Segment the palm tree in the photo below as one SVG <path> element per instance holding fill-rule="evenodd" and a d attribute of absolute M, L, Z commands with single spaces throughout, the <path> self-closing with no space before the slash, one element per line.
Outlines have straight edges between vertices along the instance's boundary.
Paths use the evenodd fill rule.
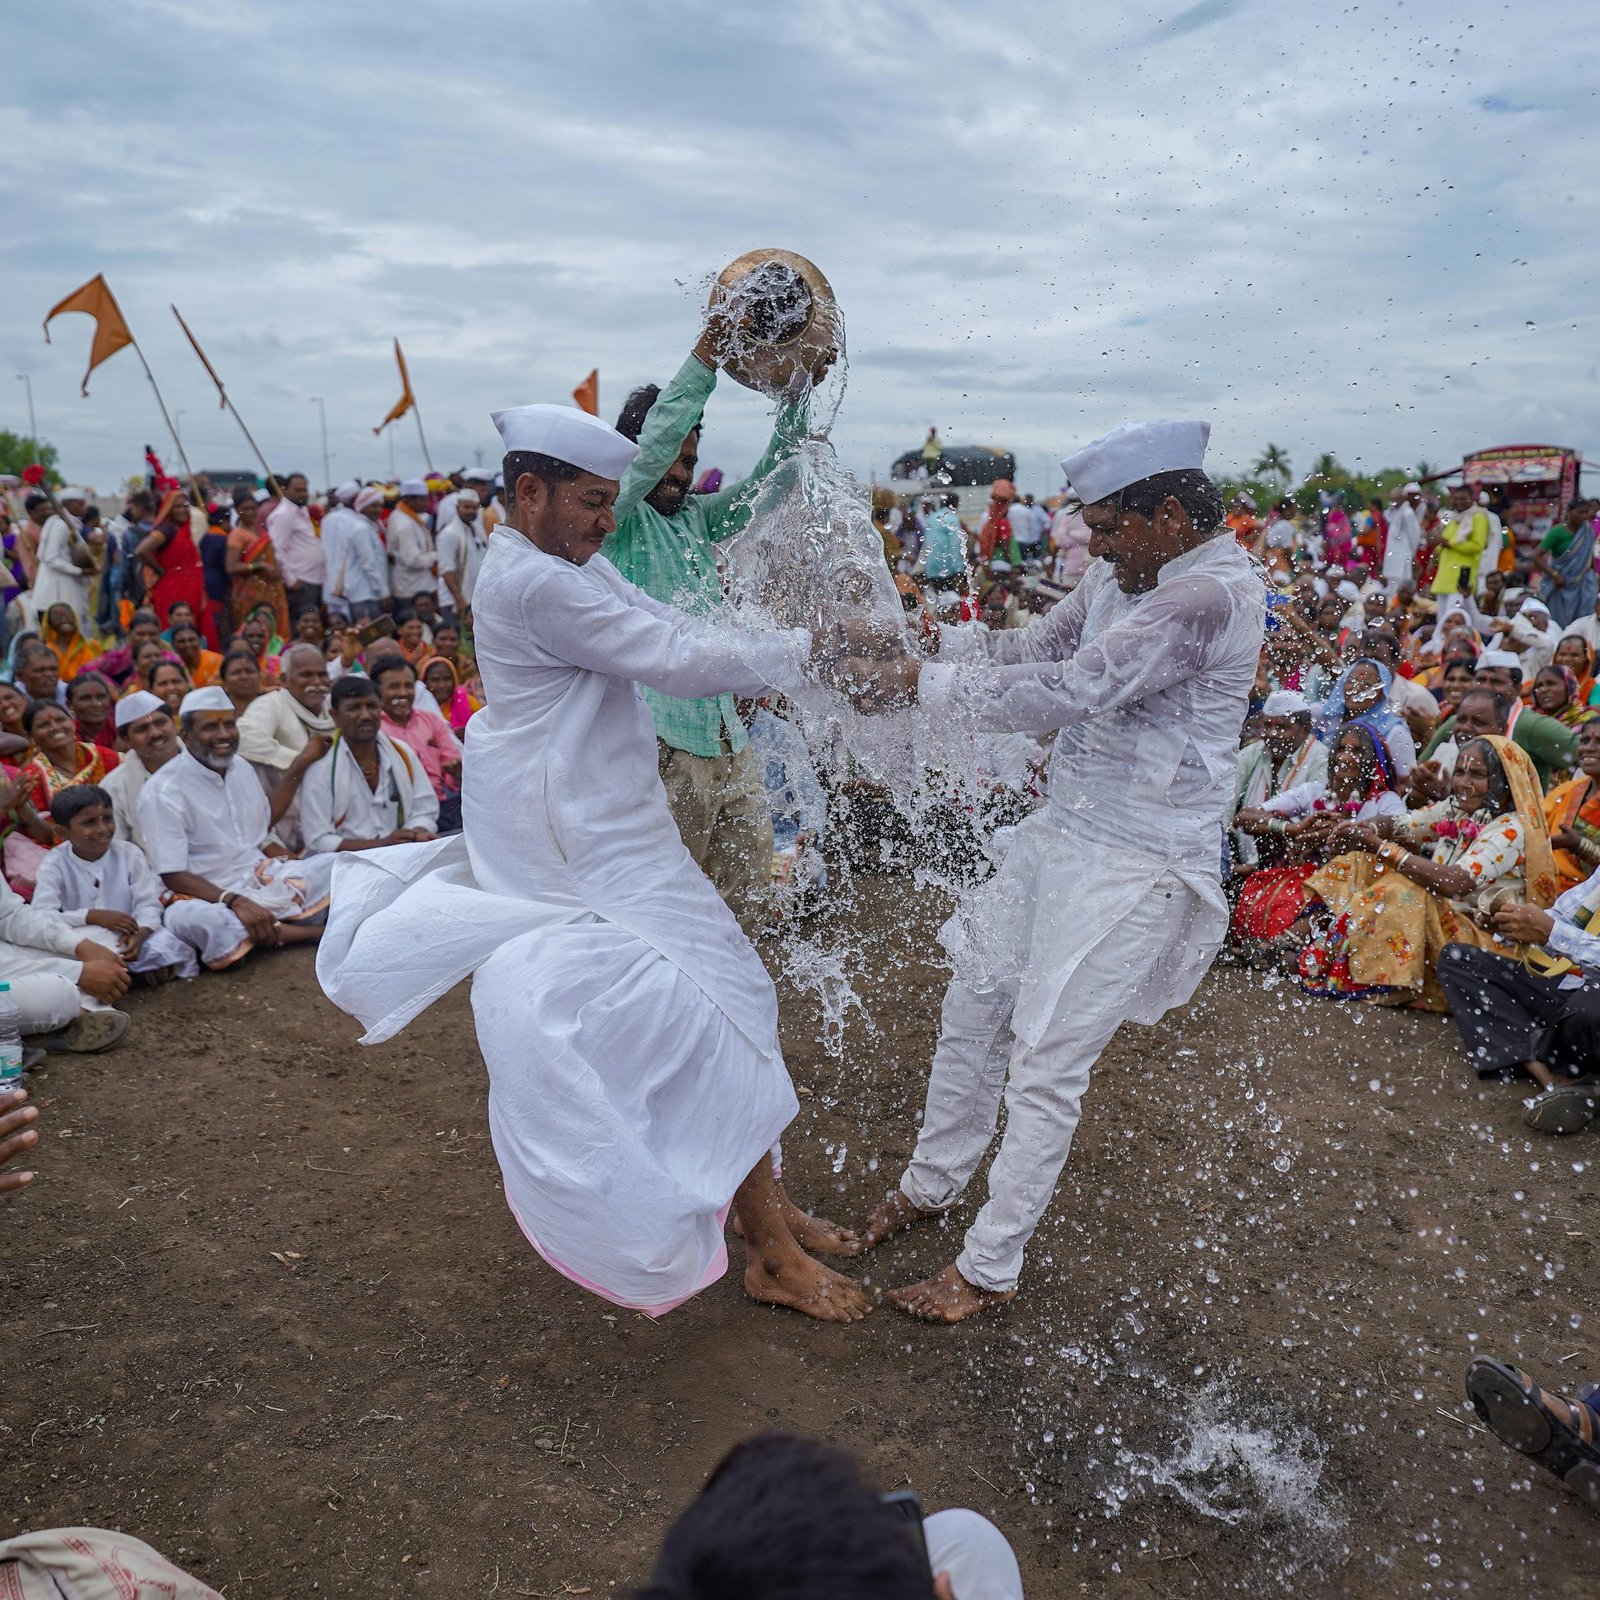
<path fill-rule="evenodd" d="M 1330 485 L 1349 476 L 1332 452 L 1323 452 L 1315 461 L 1307 478 L 1307 482 Z"/>
<path fill-rule="evenodd" d="M 1259 474 L 1277 476 L 1286 486 L 1291 478 L 1290 461 L 1286 450 L 1270 442 L 1252 466 L 1252 471 Z"/>
<path fill-rule="evenodd" d="M 1413 481 L 1421 482 L 1434 475 L 1437 469 L 1424 459 L 1419 461 L 1412 471 Z"/>

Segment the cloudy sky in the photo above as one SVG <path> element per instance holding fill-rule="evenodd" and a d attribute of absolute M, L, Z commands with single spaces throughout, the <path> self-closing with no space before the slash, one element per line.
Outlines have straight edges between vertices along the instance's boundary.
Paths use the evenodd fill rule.
<path fill-rule="evenodd" d="M 90 324 L 64 317 L 44 345 L 42 312 L 96 271 L 105 272 L 168 397 L 196 467 L 247 465 L 250 457 L 166 309 L 178 303 L 276 467 L 321 474 L 317 406 L 324 398 L 334 478 L 387 473 L 390 447 L 370 432 L 399 393 L 390 341 L 402 339 L 438 465 L 494 457 L 491 407 L 563 398 L 596 365 L 608 416 L 635 382 L 666 379 L 692 344 L 708 277 L 749 246 L 779 244 L 810 255 L 830 277 L 848 320 L 849 384 L 833 437 L 850 466 L 879 474 L 934 421 L 949 443 L 1002 443 L 1019 453 L 1021 487 L 1053 491 L 1062 449 L 1133 415 L 1208 415 L 1216 468 L 1244 465 L 1271 439 L 1302 468 L 1323 448 L 1352 464 L 1451 463 L 1470 448 L 1522 440 L 1577 445 L 1599 460 L 1600 8 L 1588 2 L 1243 0 L 1067 6 L 1056 0 L 797 0 L 788 6 L 645 0 L 567 4 L 458 0 L 450 8 L 368 0 L 53 0 L 0 13 L 0 119 L 0 426 L 27 426 L 21 373 L 31 374 L 39 424 L 72 477 L 114 486 L 162 430 L 133 352 L 116 356 L 78 397 Z M 739 469 L 760 451 L 766 405 L 726 380 L 711 408 L 702 460 Z M 400 470 L 422 464 L 409 418 L 394 430 Z"/>

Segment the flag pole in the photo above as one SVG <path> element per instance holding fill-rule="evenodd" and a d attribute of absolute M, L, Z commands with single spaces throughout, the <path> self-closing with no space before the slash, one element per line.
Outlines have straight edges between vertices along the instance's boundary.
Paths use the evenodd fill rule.
<path fill-rule="evenodd" d="M 149 364 L 136 340 L 130 339 L 131 346 L 135 351 L 156 398 L 162 415 L 172 437 L 180 460 L 190 481 L 191 495 L 198 494 L 193 470 L 188 461 L 179 435 L 166 406 Z"/>
<path fill-rule="evenodd" d="M 169 307 L 199 358 L 218 389 L 222 405 L 233 415 L 263 471 L 270 492 L 281 495 L 281 489 L 263 454 L 228 394 L 219 376 L 199 346 L 196 339 L 174 304 L 169 303 Z"/>
<path fill-rule="evenodd" d="M 434 474 L 434 469 L 420 416 L 420 408 L 413 395 L 412 409 L 416 422 L 423 455 L 427 470 L 430 475 Z"/>

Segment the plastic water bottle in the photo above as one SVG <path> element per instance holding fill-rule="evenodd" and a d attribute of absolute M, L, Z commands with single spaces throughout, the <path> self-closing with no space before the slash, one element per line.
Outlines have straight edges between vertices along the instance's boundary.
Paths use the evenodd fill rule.
<path fill-rule="evenodd" d="M 23 1072 L 23 1050 L 20 1012 L 11 997 L 9 983 L 0 982 L 0 1095 L 21 1087 Z"/>

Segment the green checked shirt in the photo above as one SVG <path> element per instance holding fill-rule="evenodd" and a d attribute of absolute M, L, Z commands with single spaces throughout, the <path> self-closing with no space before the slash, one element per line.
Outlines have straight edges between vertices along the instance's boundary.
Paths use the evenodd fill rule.
<path fill-rule="evenodd" d="M 644 501 L 674 462 L 688 433 L 700 418 L 716 383 L 717 374 L 692 353 L 649 411 L 639 436 L 639 455 L 623 476 L 615 505 L 616 531 L 604 541 L 602 552 L 628 580 L 655 599 L 696 615 L 718 612 L 724 603 L 714 545 L 743 530 L 763 479 L 796 448 L 805 428 L 806 402 L 781 402 L 774 434 L 748 479 L 727 484 L 714 495 L 688 495 L 678 513 L 669 519 Z M 669 746 L 708 758 L 723 753 L 723 738 L 734 753 L 744 749 L 748 739 L 730 695 L 690 700 L 673 698 L 644 687 L 659 738 Z"/>

